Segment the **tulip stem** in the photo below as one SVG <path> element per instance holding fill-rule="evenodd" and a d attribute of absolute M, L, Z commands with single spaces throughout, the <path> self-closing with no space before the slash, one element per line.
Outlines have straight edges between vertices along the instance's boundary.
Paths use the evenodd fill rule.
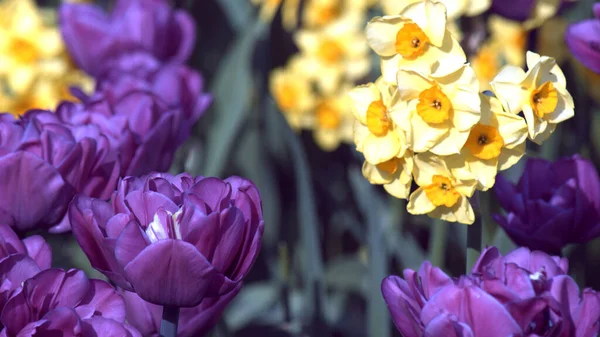
<path fill-rule="evenodd" d="M 163 309 L 162 319 L 160 327 L 160 337 L 176 337 L 177 335 L 178 324 L 179 316 L 179 307 L 164 306 Z"/>

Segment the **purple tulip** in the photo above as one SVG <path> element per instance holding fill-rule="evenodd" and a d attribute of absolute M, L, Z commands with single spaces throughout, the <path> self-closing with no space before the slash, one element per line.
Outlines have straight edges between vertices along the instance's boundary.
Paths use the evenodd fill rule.
<path fill-rule="evenodd" d="M 189 134 L 192 125 L 183 125 L 183 114 L 180 109 L 170 108 L 160 99 L 147 90 L 133 79 L 121 82 L 118 86 L 106 86 L 103 91 L 95 93 L 91 98 L 77 92 L 82 103 L 64 102 L 59 105 L 56 114 L 63 120 L 74 125 L 75 130 L 78 134 L 108 139 L 113 154 L 117 155 L 121 165 L 121 175 L 140 175 L 159 170 L 163 171 L 169 168 L 176 150 L 180 143 L 178 139 L 180 132 Z"/>
<path fill-rule="evenodd" d="M 394 276 L 387 277 L 382 284 L 382 293 L 396 326 L 402 335 L 406 337 L 439 336 L 503 337 L 508 336 L 551 337 L 594 336 L 598 333 L 600 318 L 600 297 L 594 290 L 586 289 L 580 293 L 578 285 L 566 274 L 569 265 L 566 260 L 537 251 L 520 248 L 503 257 L 495 247 L 490 247 L 483 252 L 474 266 L 471 274 L 453 280 L 426 261 L 419 271 L 405 270 L 404 279 Z"/>
<path fill-rule="evenodd" d="M 89 280 L 82 271 L 74 270 L 65 271 L 58 269 L 47 269 L 24 281 L 21 289 L 8 300 L 0 316 L 0 320 L 5 327 L 0 333 L 1 337 L 26 336 L 141 336 L 137 330 L 125 324 L 125 306 L 123 298 L 106 282 L 99 280 Z"/>
<path fill-rule="evenodd" d="M 494 13 L 502 16 L 511 20 L 520 21 L 525 21 L 531 17 L 539 4 L 537 0 L 492 0 L 492 2 L 490 10 Z M 576 2 L 578 0 L 560 0 L 560 5 L 558 9 L 559 12 L 567 8 Z"/>
<path fill-rule="evenodd" d="M 184 11 L 171 9 L 166 0 L 118 0 L 112 12 L 108 15 L 98 6 L 87 4 L 63 4 L 60 9 L 59 16 L 61 31 L 67 47 L 76 63 L 85 71 L 96 78 L 102 78 L 108 72 L 124 65 L 142 65 L 144 70 L 156 65 L 171 62 L 182 64 L 186 62 L 194 49 L 196 27 L 192 18 Z"/>
<path fill-rule="evenodd" d="M 123 289 L 136 292 L 145 301 L 160 305 L 178 307 L 195 307 L 206 297 L 220 296 L 233 290 L 242 280 L 249 271 L 259 251 L 264 226 L 259 193 L 253 183 L 240 177 L 231 177 L 223 181 L 216 178 L 192 177 L 188 174 L 174 175 L 155 173 L 141 178 L 127 177 L 120 182 L 111 203 L 85 197 L 76 197 L 72 202 L 69 213 L 74 235 L 93 266 Z"/>
<path fill-rule="evenodd" d="M 506 216 L 494 215 L 494 219 L 502 226 L 512 240 L 519 245 L 556 254 L 567 244 L 586 242 L 600 235 L 600 179 L 592 163 L 576 155 L 569 158 L 563 158 L 553 163 L 540 159 L 528 159 L 525 170 L 516 186 L 499 176 L 494 190 L 500 204 L 507 212 Z"/>
<path fill-rule="evenodd" d="M 52 259 L 52 253 L 49 244 L 39 235 L 33 235 L 21 240 L 9 225 L 0 224 L 0 261 L 10 256 L 17 254 L 24 255 L 32 258 L 41 269 L 46 269 L 50 268 Z"/>
<path fill-rule="evenodd" d="M 118 179 L 119 164 L 110 158 L 110 149 L 107 138 L 101 137 L 94 139 L 83 135 L 76 135 L 71 127 L 62 122 L 56 115 L 45 111 L 31 111 L 16 121 L 10 114 L 0 114 L 0 189 L 2 193 L 0 197 L 0 223 L 10 224 L 18 233 L 38 228 L 51 228 L 51 232 L 62 232 L 69 229 L 68 221 L 64 217 L 68 204 L 77 192 L 97 198 L 108 198 Z"/>
<path fill-rule="evenodd" d="M 182 308 L 180 312 L 177 337 L 187 337 L 204 336 L 215 326 L 225 308 L 233 299 L 238 294 L 242 287 L 241 281 L 233 290 L 221 296 L 206 298 L 198 306 L 187 308 Z M 121 291 L 125 301 L 127 309 L 127 321 L 133 326 L 140 331 L 143 336 L 148 337 L 160 337 L 159 333 L 160 329 L 161 317 L 163 309 L 161 306 L 147 302 L 140 298 L 137 294 L 131 292 Z"/>
<path fill-rule="evenodd" d="M 594 4 L 593 10 L 595 19 L 586 20 L 572 24 L 568 27 L 565 33 L 565 41 L 572 54 L 584 65 L 595 73 L 600 73 L 600 4 Z"/>

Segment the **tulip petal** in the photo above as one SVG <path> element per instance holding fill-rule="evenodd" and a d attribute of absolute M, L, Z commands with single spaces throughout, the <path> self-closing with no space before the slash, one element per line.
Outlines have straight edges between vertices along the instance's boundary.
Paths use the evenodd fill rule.
<path fill-rule="evenodd" d="M 198 305 L 206 295 L 206 291 L 208 286 L 207 281 L 213 279 L 215 271 L 211 264 L 206 260 L 194 246 L 185 241 L 167 239 L 159 241 L 148 246 L 125 267 L 125 272 L 133 287 L 140 297 L 149 302 L 166 306 L 187 307 Z M 148 275 L 153 275 L 149 280 Z"/>
<path fill-rule="evenodd" d="M 47 269 L 51 267 L 52 257 L 52 253 L 50 245 L 45 241 L 43 237 L 38 235 L 34 235 L 23 239 L 23 242 L 26 247 L 27 255 L 34 259 L 41 269 Z"/>

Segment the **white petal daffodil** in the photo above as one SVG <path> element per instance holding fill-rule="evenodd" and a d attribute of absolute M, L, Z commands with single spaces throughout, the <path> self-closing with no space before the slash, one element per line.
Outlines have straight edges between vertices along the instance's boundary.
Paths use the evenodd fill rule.
<path fill-rule="evenodd" d="M 481 120 L 471 130 L 468 138 L 460 154 L 446 157 L 446 161 L 453 174 L 462 179 L 467 179 L 471 177 L 478 182 L 477 188 L 484 191 L 489 189 L 494 185 L 497 172 L 511 167 L 524 155 L 527 136 L 527 125 L 521 116 L 504 111 L 498 99 L 481 94 Z"/>
<path fill-rule="evenodd" d="M 427 76 L 417 72 L 408 70 L 400 70 L 397 75 L 398 91 L 400 99 L 407 102 L 408 108 L 401 111 L 399 127 L 406 132 L 407 142 L 415 153 L 430 151 L 438 155 L 446 155 L 459 154 L 469 135 L 471 129 L 480 119 L 481 108 L 478 81 L 472 68 L 467 64 L 461 64 L 453 69 L 441 69 L 436 73 Z"/>
<path fill-rule="evenodd" d="M 394 83 L 398 69 L 413 70 L 428 74 L 432 68 L 444 68 L 446 63 L 463 63 L 467 60 L 464 52 L 457 40 L 452 35 L 446 26 L 446 7 L 441 3 L 428 0 L 409 5 L 398 15 L 376 17 L 367 24 L 366 31 L 368 45 L 381 57 L 381 66 L 383 78 L 389 83 Z"/>
<path fill-rule="evenodd" d="M 376 165 L 371 164 L 366 161 L 363 163 L 362 170 L 363 176 L 372 184 L 383 185 L 385 190 L 391 195 L 397 198 L 403 199 L 407 199 L 410 193 L 412 180 L 413 160 L 413 156 L 411 151 L 406 151 L 403 157 L 395 157 L 389 160 Z"/>
<path fill-rule="evenodd" d="M 477 182 L 474 180 L 459 180 L 453 176 L 451 172 L 443 158 L 429 153 L 423 153 L 414 155 L 414 165 L 413 172 L 415 181 L 419 187 L 410 195 L 407 207 L 408 212 L 412 214 L 426 214 L 434 218 L 439 218 L 446 221 L 470 224 L 474 223 L 475 215 L 468 199 L 473 195 Z"/>
<path fill-rule="evenodd" d="M 557 124 L 574 116 L 574 105 L 573 98 L 567 90 L 565 77 L 553 58 L 542 56 L 529 51 L 527 55 L 527 63 L 528 69 L 527 73 L 520 68 L 508 65 L 504 67 L 491 83 L 492 88 L 495 94 L 501 101 L 505 109 L 511 113 L 516 114 L 522 111 L 528 126 L 529 138 L 539 144 L 546 140 L 555 129 Z"/>
<path fill-rule="evenodd" d="M 407 147 L 404 132 L 397 127 L 399 112 L 406 108 L 406 104 L 399 100 L 396 87 L 386 84 L 380 77 L 375 83 L 359 86 L 350 91 L 349 95 L 352 101 L 353 112 L 356 118 L 354 125 L 354 141 L 357 147 L 357 151 L 362 152 L 369 163 L 375 165 L 380 164 L 396 157 L 403 157 Z"/>

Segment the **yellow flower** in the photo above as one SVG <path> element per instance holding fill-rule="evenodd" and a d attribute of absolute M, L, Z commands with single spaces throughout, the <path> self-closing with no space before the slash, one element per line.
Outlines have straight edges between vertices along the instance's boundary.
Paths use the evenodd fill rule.
<path fill-rule="evenodd" d="M 500 69 L 500 63 L 499 56 L 501 52 L 498 44 L 484 44 L 479 50 L 475 56 L 471 58 L 471 64 L 479 81 L 480 86 L 480 90 L 484 91 L 492 89 L 489 83 L 493 79 Z"/>
<path fill-rule="evenodd" d="M 506 19 L 495 15 L 491 15 L 488 21 L 488 27 L 490 31 L 490 36 L 489 43 L 494 46 L 499 57 L 503 58 L 506 63 L 509 64 L 521 67 L 525 65 L 525 58 L 528 36 L 528 32 L 520 23 Z"/>
<path fill-rule="evenodd" d="M 384 15 L 396 15 L 400 13 L 409 6 L 418 3 L 423 2 L 423 0 L 382 0 L 381 2 L 383 9 Z M 457 19 L 462 16 L 466 9 L 469 0 L 441 0 L 436 2 L 438 2 L 444 5 L 447 9 L 447 17 L 448 21 L 453 21 Z"/>
<path fill-rule="evenodd" d="M 474 223 L 474 212 L 468 200 L 473 195 L 476 184 L 476 180 L 460 180 L 453 176 L 445 161 L 441 157 L 428 153 L 414 155 L 414 165 L 413 172 L 415 181 L 419 187 L 410 195 L 407 207 L 408 212 L 412 214 L 428 214 L 430 217 L 442 219 L 446 221 L 470 224 Z"/>
<path fill-rule="evenodd" d="M 303 22 L 306 27 L 311 28 L 316 28 L 323 27 L 334 22 L 334 21 L 342 19 L 359 20 L 364 20 L 364 16 L 368 7 L 374 4 L 374 0 L 309 0 L 305 2 L 303 16 Z M 347 18 L 351 16 L 354 18 Z"/>
<path fill-rule="evenodd" d="M 458 154 L 467 140 L 470 130 L 480 119 L 480 107 L 479 86 L 473 70 L 469 65 L 461 64 L 453 69 L 441 69 L 436 73 L 426 76 L 415 71 L 399 70 L 397 76 L 398 90 L 400 98 L 407 102 L 408 108 L 401 111 L 398 124 L 406 133 L 408 143 L 414 152 L 420 153 L 430 151 L 438 155 L 445 155 Z"/>
<path fill-rule="evenodd" d="M 527 60 L 528 72 L 526 73 L 520 68 L 513 66 L 505 66 L 491 83 L 494 92 L 501 101 L 505 109 L 515 115 L 522 110 L 528 126 L 529 138 L 540 145 L 556 128 L 556 124 L 570 118 L 574 115 L 574 105 L 572 97 L 566 89 L 566 82 L 565 77 L 553 58 L 542 56 L 532 52 L 527 52 Z"/>
<path fill-rule="evenodd" d="M 402 157 L 406 149 L 406 142 L 404 133 L 397 128 L 399 111 L 406 108 L 404 102 L 399 100 L 395 86 L 389 86 L 380 78 L 375 83 L 359 86 L 350 91 L 349 95 L 352 101 L 353 112 L 356 118 L 354 125 L 354 141 L 357 147 L 357 151 L 362 152 L 368 162 L 374 165 L 380 164 L 395 157 Z"/>
<path fill-rule="evenodd" d="M 312 114 L 315 104 L 315 96 L 312 90 L 310 80 L 303 72 L 299 70 L 302 60 L 298 58 L 293 58 L 286 67 L 273 70 L 269 77 L 270 92 L 278 106 L 286 118 L 291 127 L 296 130 L 312 127 L 314 119 Z"/>
<path fill-rule="evenodd" d="M 524 155 L 527 136 L 527 125 L 522 117 L 504 111 L 498 99 L 481 94 L 481 120 L 471 130 L 468 138 L 460 154 L 447 157 L 446 161 L 454 176 L 467 180 L 474 179 L 478 182 L 477 188 L 485 191 L 494 185 L 497 171 L 507 169 L 513 165 Z"/>
<path fill-rule="evenodd" d="M 0 80 L 5 84 L 3 97 L 0 103 L 0 110 L 20 115 L 31 108 L 54 109 L 61 99 L 72 99 L 67 88 L 72 85 L 91 87 L 92 80 L 76 69 L 65 51 L 59 31 L 55 25 L 56 17 L 53 13 L 38 9 L 32 0 L 5 0 L 0 3 L 0 16 L 4 17 L 0 25 Z"/>
<path fill-rule="evenodd" d="M 446 63 L 464 63 L 466 59 L 464 52 L 458 43 L 446 28 L 446 7 L 441 3 L 428 0 L 409 5 L 398 15 L 379 17 L 372 19 L 367 25 L 366 29 L 367 41 L 369 45 L 381 58 L 382 75 L 389 84 L 395 82 L 396 74 L 399 69 L 414 70 L 425 73 L 429 73 L 433 67 L 444 68 Z"/>
<path fill-rule="evenodd" d="M 352 112 L 349 108 L 351 103 L 350 99 L 348 95 L 349 89 L 345 87 L 339 90 L 339 92 L 331 96 L 322 98 L 317 104 L 314 111 L 315 117 L 313 136 L 317 144 L 325 151 L 332 151 L 336 149 L 341 142 L 350 143 L 353 141 L 353 126 L 355 118 Z"/>
<path fill-rule="evenodd" d="M 310 75 L 316 82 L 321 91 L 332 94 L 344 80 L 351 81 L 359 79 L 368 73 L 370 69 L 370 62 L 368 54 L 368 48 L 364 35 L 360 29 L 362 22 L 356 18 L 346 20 L 339 20 L 321 29 L 303 30 L 298 31 L 294 37 L 302 56 L 305 60 L 302 71 Z"/>
<path fill-rule="evenodd" d="M 407 199 L 410 191 L 412 180 L 413 159 L 411 151 L 407 151 L 402 157 L 394 157 L 386 161 L 376 165 L 374 165 L 366 161 L 363 163 L 362 170 L 363 176 L 372 184 L 383 185 L 385 190 L 391 195 L 397 198 L 403 199 Z"/>

